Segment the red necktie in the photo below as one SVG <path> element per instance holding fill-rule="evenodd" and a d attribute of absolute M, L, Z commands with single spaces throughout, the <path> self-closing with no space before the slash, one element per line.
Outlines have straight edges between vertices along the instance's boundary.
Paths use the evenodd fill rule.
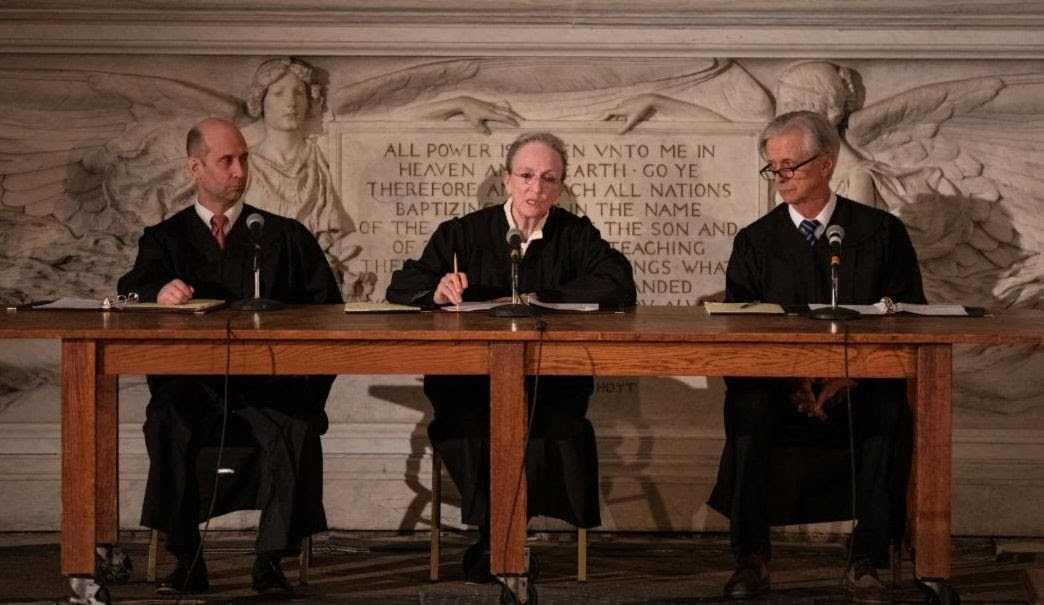
<path fill-rule="evenodd" d="M 211 231 L 221 249 L 223 250 L 225 246 L 225 236 L 224 227 L 228 221 L 228 217 L 222 214 L 214 214 L 211 219 Z"/>

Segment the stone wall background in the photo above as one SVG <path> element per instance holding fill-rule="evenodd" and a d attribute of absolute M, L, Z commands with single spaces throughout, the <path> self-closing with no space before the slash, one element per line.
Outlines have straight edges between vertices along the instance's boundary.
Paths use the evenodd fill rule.
<path fill-rule="evenodd" d="M 188 203 L 182 157 L 184 131 L 202 115 L 226 115 L 243 125 L 256 155 L 285 161 L 265 120 L 248 117 L 243 102 L 255 71 L 265 60 L 294 55 L 317 69 L 327 106 L 295 132 L 305 149 L 287 162 L 320 186 L 297 199 L 301 219 L 320 232 L 343 210 L 348 225 L 330 239 L 331 259 L 342 264 L 346 295 L 379 298 L 396 259 L 417 255 L 430 227 L 477 204 L 495 202 L 500 146 L 522 130 L 552 129 L 575 147 L 567 203 L 584 211 L 633 259 L 645 304 L 688 304 L 722 289 L 731 224 L 742 226 L 772 206 L 772 194 L 755 175 L 759 164 L 752 138 L 776 110 L 801 106 L 835 113 L 847 141 L 837 189 L 901 215 L 912 231 L 932 301 L 1040 310 L 1044 245 L 1041 192 L 1044 53 L 1044 11 L 1033 3 L 965 2 L 940 17 L 935 2 L 882 2 L 862 14 L 842 2 L 797 2 L 784 11 L 771 3 L 656 2 L 638 15 L 621 3 L 520 4 L 367 2 L 345 9 L 332 2 L 136 2 L 8 2 L 0 13 L 0 234 L 0 296 L 8 303 L 60 294 L 104 297 L 131 263 L 140 229 Z M 721 530 L 725 520 L 705 507 L 723 440 L 720 378 L 600 379 L 590 413 L 599 438 L 604 528 L 611 530 Z M 1037 508 L 1044 494 L 1044 358 L 1038 348 L 962 349 L 955 358 L 955 533 L 1043 535 Z M 431 414 L 416 377 L 339 377 L 328 407 L 332 425 L 324 440 L 327 506 L 331 527 L 368 529 L 425 528 L 430 517 L 430 453 L 424 431 Z M 55 342 L 5 343 L 0 361 L 0 531 L 58 528 L 58 356 Z M 141 377 L 121 378 L 121 525 L 136 527 L 147 462 L 139 429 L 147 393 Z M 228 527 L 252 524 L 248 512 L 223 520 Z M 448 496 L 444 516 L 455 518 L 454 496 Z"/>

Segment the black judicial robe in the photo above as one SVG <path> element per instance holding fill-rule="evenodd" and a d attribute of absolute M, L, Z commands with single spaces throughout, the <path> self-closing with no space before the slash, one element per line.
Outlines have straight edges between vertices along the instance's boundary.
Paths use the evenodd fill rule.
<path fill-rule="evenodd" d="M 526 458 L 529 514 L 556 517 L 583 528 L 600 525 L 596 444 L 592 427 L 584 416 L 593 387 L 592 377 L 541 377 L 536 386 L 538 401 L 531 423 L 530 443 Z M 550 302 L 595 302 L 611 305 L 634 305 L 637 297 L 630 262 L 604 240 L 590 221 L 553 206 L 543 229 L 543 237 L 530 243 L 519 267 L 519 292 L 536 294 L 540 300 Z M 509 252 L 505 237 L 509 228 L 503 205 L 495 205 L 440 224 L 419 259 L 406 261 L 404 267 L 393 274 L 386 298 L 396 303 L 434 305 L 433 294 L 439 280 L 453 269 L 453 256 L 457 256 L 459 270 L 467 274 L 469 285 L 463 296 L 466 301 L 482 301 L 511 296 Z M 428 431 L 434 447 L 438 450 L 461 493 L 463 521 L 480 526 L 487 522 L 489 478 L 489 377 L 479 376 L 425 376 L 424 387 L 436 413 Z M 534 390 L 533 377 L 526 379 L 530 398 Z"/>
<path fill-rule="evenodd" d="M 737 233 L 726 273 L 726 302 L 759 301 L 790 305 L 830 302 L 830 253 L 825 235 L 811 247 L 793 224 L 785 203 Z M 826 422 L 802 417 L 789 429 L 790 435 L 811 437 L 808 447 L 792 443 L 772 451 L 769 517 L 773 525 L 830 521 L 851 518 L 847 425 L 842 420 L 843 405 L 830 412 Z M 839 304 L 873 304 L 888 296 L 895 302 L 926 303 L 916 254 L 903 223 L 891 214 L 839 196 L 830 224 L 840 225 L 845 231 L 839 275 Z M 709 505 L 728 517 L 736 490 L 733 474 L 737 443 L 728 430 L 716 485 L 709 499 Z M 896 454 L 893 463 L 893 481 L 905 486 L 909 465 L 909 435 L 897 435 Z M 727 392 L 738 392 L 750 378 L 726 377 Z M 901 494 L 895 503 L 896 514 L 903 509 L 904 499 Z M 814 445 L 835 446 L 835 456 Z M 910 428 L 900 426 L 901 433 Z M 792 406 L 787 400 L 780 405 Z"/>
<path fill-rule="evenodd" d="M 325 257 L 313 235 L 301 223 L 246 205 L 227 236 L 223 251 L 192 205 L 143 232 L 134 267 L 118 281 L 119 293 L 137 293 L 143 301 L 155 301 L 161 287 L 176 277 L 194 287 L 194 297 L 233 301 L 253 296 L 253 244 L 245 218 L 256 212 L 264 217 L 261 260 L 261 296 L 292 304 L 339 303 L 342 297 Z M 230 423 L 241 422 L 264 456 L 256 499 L 248 508 L 262 509 L 257 548 L 262 551 L 296 551 L 302 538 L 327 528 L 322 499 L 322 453 L 318 437 L 329 425 L 323 408 L 334 376 L 271 377 L 237 376 L 229 380 Z M 144 429 L 150 460 L 141 524 L 167 532 L 170 547 L 190 549 L 198 539 L 198 523 L 204 519 L 209 500 L 197 493 L 195 458 L 201 445 L 216 444 L 220 437 L 223 376 L 147 376 L 151 396 Z M 241 508 L 242 500 L 217 513 Z"/>

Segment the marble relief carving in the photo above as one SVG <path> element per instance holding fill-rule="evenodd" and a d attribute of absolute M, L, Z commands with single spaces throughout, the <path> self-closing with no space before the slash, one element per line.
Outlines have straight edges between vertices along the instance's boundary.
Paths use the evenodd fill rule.
<path fill-rule="evenodd" d="M 348 262 L 359 250 L 347 240 L 355 227 L 333 184 L 320 140 L 329 121 L 347 117 L 399 121 L 465 119 L 476 131 L 489 133 L 489 123 L 517 125 L 520 119 L 601 120 L 616 115 L 619 99 L 664 91 L 696 98 L 703 118 L 759 121 L 768 118 L 770 105 L 759 85 L 743 70 L 728 60 L 707 60 L 681 72 L 657 69 L 641 61 L 602 61 L 577 63 L 543 60 L 460 60 L 429 63 L 334 87 L 331 113 L 324 113 L 327 74 L 320 74 L 305 61 L 277 58 L 259 64 L 245 96 L 178 79 L 100 72 L 7 70 L 0 75 L 7 85 L 0 99 L 6 115 L 0 127 L 5 139 L 19 143 L 0 153 L 0 205 L 4 250 L 21 250 L 21 254 L 0 256 L 0 299 L 15 302 L 65 295 L 100 296 L 108 293 L 117 276 L 132 262 L 136 239 L 145 225 L 155 223 L 191 201 L 191 185 L 182 167 L 184 131 L 202 115 L 220 115 L 240 123 L 251 147 L 253 174 L 247 197 L 259 206 L 297 218 L 316 232 L 350 295 L 370 278 L 349 274 Z M 265 107 L 297 86 L 306 94 L 303 107 Z M 540 81 L 540 92 L 533 93 L 532 81 Z"/>
<path fill-rule="evenodd" d="M 354 228 L 349 205 L 340 199 L 323 150 L 327 124 L 346 119 L 413 121 L 464 120 L 478 133 L 540 119 L 588 123 L 614 119 L 623 134 L 649 121 L 765 121 L 772 113 L 807 107 L 827 114 L 843 132 L 844 144 L 834 185 L 838 191 L 887 208 L 907 220 L 919 252 L 931 298 L 995 307 L 1039 307 L 1043 280 L 1044 216 L 1039 210 L 1044 146 L 1037 131 L 1044 106 L 1041 74 L 1009 75 L 927 84 L 866 106 L 859 72 L 821 60 L 782 66 L 774 81 L 760 82 L 728 58 L 659 62 L 643 59 L 468 59 L 425 62 L 351 82 L 347 70 L 330 75 L 303 61 L 283 57 L 260 62 L 247 91 L 231 91 L 180 79 L 92 71 L 4 70 L 1 96 L 3 139 L 13 142 L 0 156 L 0 297 L 14 303 L 66 294 L 98 296 L 108 293 L 117 277 L 132 260 L 136 238 L 144 225 L 157 221 L 188 202 L 192 190 L 182 167 L 182 132 L 201 115 L 224 115 L 242 124 L 251 144 L 254 172 L 248 198 L 262 207 L 298 218 L 318 234 L 350 297 L 372 296 L 373 275 L 352 273 L 349 262 L 361 251 L 350 239 Z M 293 96 L 295 88 L 305 93 L 302 107 L 274 107 L 283 93 Z"/>
<path fill-rule="evenodd" d="M 140 230 L 190 203 L 192 190 L 183 166 L 185 131 L 202 115 L 221 115 L 241 124 L 251 147 L 253 177 L 247 197 L 255 205 L 298 218 L 318 235 L 348 299 L 367 300 L 382 296 L 377 276 L 358 263 L 369 252 L 359 230 L 360 206 L 368 201 L 348 194 L 336 180 L 344 165 L 361 159 L 345 155 L 338 135 L 364 123 L 448 128 L 457 136 L 488 142 L 531 124 L 554 123 L 625 142 L 676 128 L 680 137 L 696 124 L 763 124 L 774 114 L 804 107 L 825 113 L 838 126 L 845 140 L 834 185 L 839 192 L 889 210 L 907 221 L 920 257 L 929 300 L 1001 308 L 1040 308 L 1044 281 L 1044 135 L 1044 74 L 1033 73 L 913 82 L 885 98 L 864 89 L 860 71 L 829 61 L 763 61 L 762 70 L 750 70 L 741 60 L 692 58 L 687 60 L 558 58 L 388 59 L 363 71 L 349 58 L 279 58 L 235 63 L 250 66 L 231 83 L 182 69 L 175 75 L 121 73 L 114 58 L 112 70 L 0 69 L 0 243 L 0 300 L 17 302 L 68 295 L 101 297 L 110 293 L 118 276 L 132 264 Z M 959 405 L 992 414 L 1044 416 L 1044 356 L 1035 348 L 961 349 L 956 359 Z M 40 369 L 9 365 L 0 358 L 0 412 L 19 403 L 25 393 L 57 381 L 56 366 Z M 616 420 L 646 426 L 642 417 Z M 1011 367 L 1018 368 L 1019 381 L 1009 380 Z"/>

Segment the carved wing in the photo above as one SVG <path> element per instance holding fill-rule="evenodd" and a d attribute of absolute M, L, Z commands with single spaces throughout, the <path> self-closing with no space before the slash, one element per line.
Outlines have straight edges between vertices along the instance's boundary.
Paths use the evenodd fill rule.
<path fill-rule="evenodd" d="M 1044 288 L 1044 182 L 1041 178 L 1044 164 L 1044 73 L 954 81 L 915 88 L 851 114 L 846 139 L 867 160 L 861 163 L 872 174 L 878 197 L 891 211 L 905 218 L 919 255 L 930 300 L 1001 307 L 1040 307 Z"/>
<path fill-rule="evenodd" d="M 425 63 L 347 85 L 334 92 L 332 106 L 337 115 L 383 112 L 392 119 L 417 117 L 415 113 L 400 110 L 419 104 L 450 100 L 455 97 L 470 96 L 529 120 L 568 119 L 601 120 L 609 112 L 632 99 L 653 94 L 703 106 L 704 113 L 735 120 L 764 120 L 771 112 L 771 100 L 757 81 L 731 61 L 720 59 L 665 61 L 652 65 L 647 60 L 591 59 L 576 60 L 524 57 L 515 59 L 506 58 L 451 60 Z M 510 109 L 506 103 L 493 104 L 506 97 L 510 98 Z M 615 109 L 623 114 L 634 109 Z"/>
<path fill-rule="evenodd" d="M 417 101 L 428 99 L 432 96 L 432 91 L 446 87 L 453 87 L 475 76 L 479 68 L 479 61 L 465 59 L 429 62 L 354 82 L 332 91 L 330 105 L 337 116 L 364 113 L 378 108 L 385 109 L 401 107 Z"/>
<path fill-rule="evenodd" d="M 161 220 L 190 193 L 190 182 L 183 170 L 183 136 L 192 123 L 206 115 L 237 116 L 240 104 L 236 99 L 182 81 L 153 77 L 99 72 L 21 69 L 0 71 L 0 138 L 4 139 L 0 157 L 0 298 L 16 301 L 62 295 L 104 295 L 110 293 L 116 277 L 132 263 L 137 237 L 144 225 Z"/>

